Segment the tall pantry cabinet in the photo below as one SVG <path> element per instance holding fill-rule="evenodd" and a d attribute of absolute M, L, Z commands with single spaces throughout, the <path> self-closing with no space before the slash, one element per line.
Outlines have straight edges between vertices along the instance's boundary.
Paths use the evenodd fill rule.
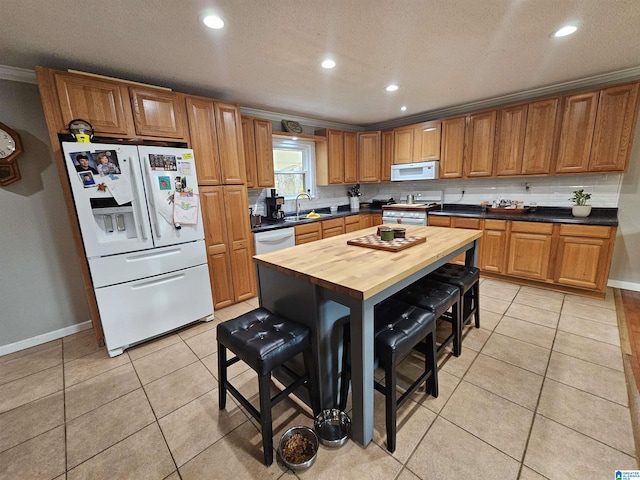
<path fill-rule="evenodd" d="M 205 229 L 205 235 L 214 303 L 214 308 L 221 308 L 254 297 L 256 293 L 255 271 L 252 262 L 251 236 L 248 212 L 248 198 L 240 112 L 238 105 L 220 102 L 205 98 L 188 96 L 186 100 L 188 121 L 197 165 L 200 196 Z"/>

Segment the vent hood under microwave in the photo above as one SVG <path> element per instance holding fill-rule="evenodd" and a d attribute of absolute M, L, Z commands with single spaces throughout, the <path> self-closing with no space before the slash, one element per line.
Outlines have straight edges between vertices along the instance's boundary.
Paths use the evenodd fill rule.
<path fill-rule="evenodd" d="M 405 164 L 397 164 L 391 166 L 391 180 L 394 181 L 425 180 L 437 179 L 439 170 L 439 161 L 427 161 L 429 162 L 424 162 Z"/>

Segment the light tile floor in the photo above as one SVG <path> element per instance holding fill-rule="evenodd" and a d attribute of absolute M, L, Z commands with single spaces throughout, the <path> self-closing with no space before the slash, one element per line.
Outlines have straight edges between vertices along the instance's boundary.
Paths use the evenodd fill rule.
<path fill-rule="evenodd" d="M 439 397 L 435 399 L 418 392 L 399 410 L 398 450 L 392 455 L 385 449 L 384 398 L 377 392 L 374 441 L 365 449 L 351 441 L 338 450 L 321 447 L 314 467 L 296 475 L 302 479 L 397 479 L 401 480 L 466 478 L 491 479 L 613 479 L 615 469 L 637 469 L 637 464 L 612 290 L 604 300 L 587 299 L 483 278 L 481 288 L 481 329 L 466 328 L 461 357 L 440 354 Z M 0 479 L 186 479 L 296 478 L 278 461 L 268 468 L 262 464 L 261 437 L 256 423 L 230 398 L 224 411 L 218 410 L 215 325 L 258 306 L 256 298 L 217 312 L 214 322 L 199 324 L 136 347 L 113 359 L 97 344 L 90 330 L 0 358 Z M 288 400 L 275 407 L 274 441 L 292 424 L 313 425 L 307 408 Z M 243 394 L 257 398 L 257 383 L 254 373 L 239 362 L 229 372 Z M 406 381 L 421 367 L 420 358 L 412 355 L 402 363 L 399 379 Z"/>

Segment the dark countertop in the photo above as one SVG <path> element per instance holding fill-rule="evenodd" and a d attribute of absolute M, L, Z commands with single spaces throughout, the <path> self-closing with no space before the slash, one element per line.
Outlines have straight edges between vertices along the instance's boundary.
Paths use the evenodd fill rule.
<path fill-rule="evenodd" d="M 312 209 L 317 213 L 326 215 L 319 218 L 305 218 L 295 222 L 275 221 L 274 222 L 266 221 L 264 217 L 262 219 L 262 224 L 251 229 L 252 233 L 257 233 L 291 227 L 298 225 L 337 218 L 366 213 L 381 213 L 382 209 L 366 208 L 361 208 L 358 210 L 351 210 L 349 206 L 350 205 L 338 206 L 338 211 L 332 214 L 329 207 Z M 301 210 L 301 215 L 305 215 L 311 212 L 311 208 L 306 210 Z M 295 212 L 291 214 L 287 213 L 286 216 L 295 216 Z"/>
<path fill-rule="evenodd" d="M 571 207 L 550 207 L 538 206 L 535 212 L 519 213 L 510 214 L 482 212 L 481 206 L 475 205 L 443 204 L 442 210 L 429 211 L 429 215 L 437 215 L 492 219 L 539 222 L 578 224 L 591 225 L 614 226 L 618 226 L 617 208 L 592 208 L 591 214 L 587 217 L 574 217 L 571 212 Z"/>

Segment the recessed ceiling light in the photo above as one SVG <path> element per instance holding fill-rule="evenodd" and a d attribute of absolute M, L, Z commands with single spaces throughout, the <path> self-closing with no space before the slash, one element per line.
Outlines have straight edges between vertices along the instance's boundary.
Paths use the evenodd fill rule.
<path fill-rule="evenodd" d="M 220 29 L 224 27 L 224 22 L 221 18 L 216 15 L 214 15 L 210 14 L 203 17 L 202 20 L 203 24 L 209 28 L 214 29 Z"/>
<path fill-rule="evenodd" d="M 405 111 L 407 110 L 407 106 L 402 106 L 400 109 L 401 111 Z"/>
<path fill-rule="evenodd" d="M 391 84 L 385 87 L 385 89 L 386 91 L 391 92 L 396 91 L 399 89 L 399 85 L 395 84 Z"/>
<path fill-rule="evenodd" d="M 577 31 L 577 27 L 572 25 L 568 25 L 561 28 L 554 33 L 555 38 L 556 37 L 563 37 L 572 34 L 576 31 Z"/>
<path fill-rule="evenodd" d="M 298 140 L 298 137 L 297 136 L 293 136 L 292 139 L 294 141 Z"/>
<path fill-rule="evenodd" d="M 335 61 L 331 59 L 325 59 L 321 64 L 322 67 L 326 69 L 331 69 L 335 67 L 336 65 Z"/>

